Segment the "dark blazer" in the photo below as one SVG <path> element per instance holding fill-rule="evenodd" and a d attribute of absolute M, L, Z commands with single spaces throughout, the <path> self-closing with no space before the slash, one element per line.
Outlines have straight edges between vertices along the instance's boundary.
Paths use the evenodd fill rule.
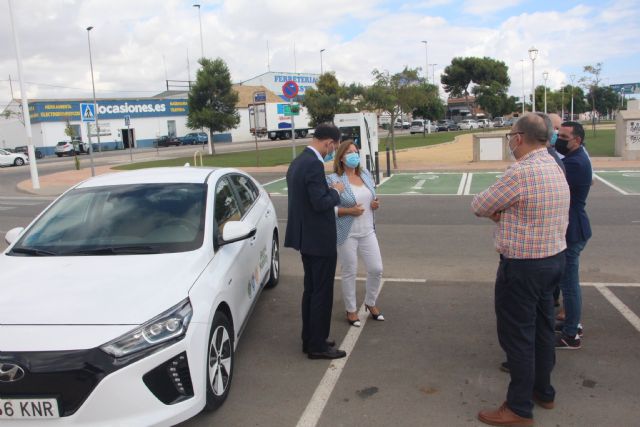
<path fill-rule="evenodd" d="M 285 247 L 289 247 L 299 250 L 302 254 L 316 256 L 336 256 L 336 223 L 334 207 L 338 205 L 340 201 L 339 193 L 328 186 L 325 176 L 324 166 L 313 151 L 307 147 L 290 165 L 286 175 L 288 190 L 288 219 L 285 240 Z"/>
<path fill-rule="evenodd" d="M 592 235 L 589 219 L 585 210 L 586 200 L 590 190 L 592 181 L 592 165 L 582 145 L 579 148 L 568 154 L 562 159 L 566 170 L 566 177 L 570 190 L 570 199 L 569 222 L 566 234 L 567 242 L 587 241 Z"/>

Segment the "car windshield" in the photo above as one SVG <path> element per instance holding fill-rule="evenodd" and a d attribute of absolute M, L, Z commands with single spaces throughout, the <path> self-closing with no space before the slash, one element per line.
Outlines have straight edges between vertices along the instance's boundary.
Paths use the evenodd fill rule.
<path fill-rule="evenodd" d="M 19 240 L 8 254 L 17 256 L 114 255 L 184 252 L 196 249 L 202 245 L 204 235 L 206 184 L 181 183 L 177 184 L 143 184 L 107 186 L 72 190 L 56 201 Z"/>
<path fill-rule="evenodd" d="M 423 122 L 421 121 L 414 121 L 410 124 L 413 126 L 422 126 L 423 124 Z"/>
<path fill-rule="evenodd" d="M 67 144 L 68 144 L 68 142 L 62 141 L 61 141 L 57 143 L 57 146 L 63 146 Z"/>

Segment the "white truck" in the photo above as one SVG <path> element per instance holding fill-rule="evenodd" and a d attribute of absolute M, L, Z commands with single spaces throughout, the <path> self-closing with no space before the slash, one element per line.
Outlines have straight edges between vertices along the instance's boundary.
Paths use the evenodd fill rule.
<path fill-rule="evenodd" d="M 308 114 L 307 109 L 298 103 L 261 103 L 255 104 L 255 109 L 258 116 L 254 115 L 254 104 L 249 106 L 250 122 L 250 131 L 252 135 L 257 133 L 258 138 L 266 136 L 272 140 L 283 139 L 292 139 L 292 133 L 291 108 L 294 112 L 294 121 L 296 138 L 304 138 L 309 134 L 310 130 L 309 122 L 310 118 Z"/>
<path fill-rule="evenodd" d="M 335 114 L 334 119 L 334 124 L 341 130 L 341 140 L 352 139 L 359 150 L 361 164 L 372 173 L 377 184 L 379 183 L 378 150 L 379 142 L 377 117 L 375 113 L 360 113 Z"/>

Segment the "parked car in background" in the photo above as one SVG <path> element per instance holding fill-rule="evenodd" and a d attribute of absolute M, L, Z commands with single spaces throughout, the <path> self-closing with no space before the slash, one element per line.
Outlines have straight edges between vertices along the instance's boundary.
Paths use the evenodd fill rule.
<path fill-rule="evenodd" d="M 25 229 L 16 227 L 5 234 L 8 247 L 0 256 L 2 307 L 0 314 L 1 361 L 0 366 L 0 424 L 19 425 L 29 415 L 28 425 L 137 426 L 175 425 L 204 410 L 213 411 L 223 404 L 237 375 L 250 382 L 254 372 L 235 364 L 235 350 L 263 289 L 277 286 L 280 270 L 278 216 L 269 195 L 255 179 L 240 170 L 184 167 L 146 169 L 96 176 L 77 185 L 58 198 Z"/>
<path fill-rule="evenodd" d="M 17 146 L 19 147 L 15 147 L 14 153 L 15 152 L 23 153 L 28 156 L 28 147 L 26 146 Z M 36 159 L 40 159 L 44 157 L 43 153 L 38 149 L 39 148 L 34 147 Z"/>
<path fill-rule="evenodd" d="M 178 138 L 174 136 L 168 136 L 164 135 L 166 136 L 161 136 L 155 141 L 155 145 L 158 147 L 178 146 L 182 145 L 182 141 Z"/>
<path fill-rule="evenodd" d="M 479 124 L 474 120 L 470 119 L 466 119 L 459 122 L 458 125 L 461 130 L 468 130 L 477 129 L 479 128 Z"/>
<path fill-rule="evenodd" d="M 438 128 L 436 124 L 427 120 L 420 119 L 416 119 L 411 122 L 410 131 L 411 134 L 421 133 L 428 132 L 433 133 L 438 131 Z M 425 128 L 426 125 L 426 130 Z"/>
<path fill-rule="evenodd" d="M 512 118 L 505 120 L 503 124 L 503 127 L 510 127 L 514 125 L 517 120 L 517 118 Z"/>
<path fill-rule="evenodd" d="M 492 122 L 488 119 L 479 119 L 477 121 L 480 128 L 488 128 L 492 127 Z"/>
<path fill-rule="evenodd" d="M 183 145 L 205 144 L 208 143 L 208 135 L 204 132 L 193 132 L 188 134 L 178 139 L 180 139 Z"/>
<path fill-rule="evenodd" d="M 505 121 L 503 117 L 495 117 L 493 121 L 493 127 L 504 127 L 504 123 Z"/>
<path fill-rule="evenodd" d="M 448 119 L 444 119 L 437 122 L 437 130 L 440 131 L 453 131 L 460 130 L 460 127 L 452 120 Z"/>
<path fill-rule="evenodd" d="M 394 128 L 399 129 L 410 129 L 411 125 L 411 123 L 407 121 L 402 120 L 398 118 L 395 123 L 394 126 Z"/>
<path fill-rule="evenodd" d="M 89 154 L 89 144 L 78 141 L 61 141 L 57 143 L 55 149 L 55 153 L 59 158 L 65 155 L 72 156 L 76 154 Z"/>
<path fill-rule="evenodd" d="M 23 153 L 13 153 L 5 149 L 0 149 L 0 166 L 21 166 L 28 163 L 28 157 Z"/>

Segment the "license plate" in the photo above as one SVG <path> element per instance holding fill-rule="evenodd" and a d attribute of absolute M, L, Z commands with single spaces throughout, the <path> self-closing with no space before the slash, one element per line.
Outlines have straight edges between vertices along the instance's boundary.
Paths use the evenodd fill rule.
<path fill-rule="evenodd" d="M 55 418 L 59 418 L 58 404 L 56 398 L 44 398 L 40 399 L 24 398 L 16 398 L 6 399 L 0 398 L 0 419 L 32 419 Z"/>

